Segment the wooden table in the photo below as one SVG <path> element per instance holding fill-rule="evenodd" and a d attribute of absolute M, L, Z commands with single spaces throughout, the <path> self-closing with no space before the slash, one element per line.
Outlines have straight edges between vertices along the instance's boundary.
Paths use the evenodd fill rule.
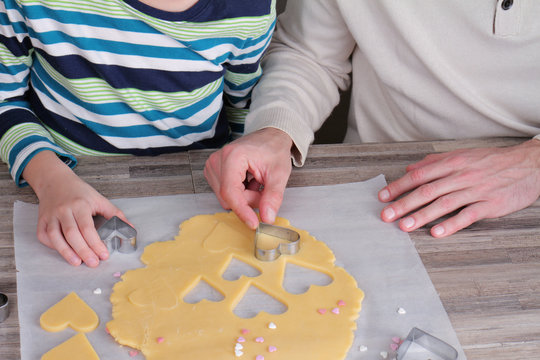
<path fill-rule="evenodd" d="M 438 292 L 469 360 L 479 359 L 510 360 L 540 358 L 540 200 L 528 208 L 500 219 L 484 220 L 450 237 L 438 240 L 431 237 L 426 227 L 411 232 L 411 237 Z M 422 158 L 428 153 L 446 151 L 462 147 L 513 145 L 523 140 L 517 139 L 485 139 L 480 140 L 351 145 L 316 145 L 312 147 L 308 161 L 303 168 L 294 169 L 288 186 L 325 185 L 365 180 L 383 173 L 390 182 L 402 175 L 406 164 Z M 139 157 L 81 158 L 75 172 L 108 198 L 117 198 L 211 192 L 203 176 L 204 162 L 211 151 L 192 151 L 192 152 L 154 157 Z M 20 359 L 13 236 L 12 212 L 14 200 L 36 202 L 36 198 L 30 188 L 19 189 L 13 183 L 5 165 L 0 166 L 0 291 L 9 295 L 12 316 L 0 326 L 0 360 Z"/>

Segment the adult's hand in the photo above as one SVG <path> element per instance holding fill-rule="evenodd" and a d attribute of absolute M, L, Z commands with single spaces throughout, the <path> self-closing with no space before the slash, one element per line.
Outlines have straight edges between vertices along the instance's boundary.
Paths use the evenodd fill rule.
<path fill-rule="evenodd" d="M 275 128 L 265 128 L 237 139 L 211 155 L 205 165 L 204 173 L 206 178 L 224 209 L 232 209 L 240 219 L 253 229 L 258 226 L 259 220 L 253 208 L 258 208 L 262 222 L 273 223 L 283 200 L 283 194 L 292 169 L 291 158 L 292 139 L 284 132 Z"/>
<path fill-rule="evenodd" d="M 540 141 L 533 139 L 512 147 L 464 149 L 445 153 L 429 155 L 419 162 L 408 166 L 406 175 L 391 183 L 379 192 L 379 199 L 384 202 L 400 199 L 382 209 L 381 217 L 384 221 L 389 222 L 399 219 L 399 227 L 404 231 L 411 231 L 461 208 L 459 212 L 431 228 L 431 234 L 435 237 L 442 237 L 450 235 L 482 219 L 500 217 L 524 208 L 536 201 L 540 195 Z"/>
<path fill-rule="evenodd" d="M 40 242 L 49 247 L 58 251 L 64 259 L 72 265 L 77 266 L 83 262 L 90 267 L 95 267 L 99 265 L 99 261 L 107 259 L 109 255 L 107 248 L 101 240 L 95 228 L 92 216 L 100 214 L 107 218 L 118 216 L 127 222 L 124 215 L 120 210 L 88 184 L 81 179 L 51 151 L 42 151 L 34 156 L 24 170 L 23 176 L 33 189 L 39 200 L 39 213 L 37 229 L 37 236 Z"/>

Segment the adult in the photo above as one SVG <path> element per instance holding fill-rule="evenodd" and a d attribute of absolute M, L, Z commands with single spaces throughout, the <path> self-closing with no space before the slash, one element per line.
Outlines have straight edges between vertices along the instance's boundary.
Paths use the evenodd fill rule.
<path fill-rule="evenodd" d="M 389 202 L 380 215 L 387 223 L 398 219 L 401 230 L 411 231 L 448 214 L 453 214 L 431 228 L 431 234 L 436 237 L 447 236 L 481 219 L 499 217 L 529 206 L 540 196 L 540 53 L 540 2 L 535 0 L 421 1 L 289 0 L 285 12 L 280 16 L 272 44 L 263 61 L 264 74 L 253 95 L 250 114 L 246 120 L 246 135 L 213 154 L 206 163 L 205 174 L 223 207 L 232 209 L 253 229 L 259 222 L 252 207 L 258 207 L 263 221 L 272 223 L 281 204 L 284 190 L 291 170 L 291 154 L 295 165 L 303 165 L 314 134 L 338 102 L 340 89 L 346 89 L 352 82 L 352 96 L 345 142 L 404 141 L 509 136 L 525 137 L 523 144 L 505 148 L 477 148 L 430 155 L 421 161 L 407 166 L 407 174 L 379 191 L 380 201 Z M 253 180 L 244 186 L 246 171 Z"/>

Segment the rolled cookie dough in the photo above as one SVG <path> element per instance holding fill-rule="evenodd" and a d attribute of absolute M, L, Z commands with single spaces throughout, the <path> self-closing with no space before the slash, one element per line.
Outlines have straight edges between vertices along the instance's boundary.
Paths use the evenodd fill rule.
<path fill-rule="evenodd" d="M 364 294 L 357 286 L 356 280 L 342 268 L 334 264 L 335 258 L 331 250 L 306 232 L 292 227 L 286 219 L 278 218 L 276 225 L 292 228 L 300 234 L 300 250 L 296 255 L 282 256 L 271 262 L 261 262 L 254 257 L 254 232 L 248 228 L 232 213 L 219 213 L 212 215 L 198 215 L 184 222 L 175 240 L 154 243 L 146 247 L 141 258 L 146 267 L 126 272 L 114 287 L 111 297 L 113 319 L 106 326 L 118 343 L 138 349 L 143 353 L 147 360 L 166 359 L 233 359 L 237 357 L 252 359 L 262 356 L 266 359 L 306 359 L 337 360 L 345 358 L 354 338 L 354 330 Z M 286 312 L 277 315 L 261 312 L 251 318 L 240 318 L 233 312 L 251 285 L 287 306 Z M 291 294 L 284 289 L 283 280 L 287 263 L 315 270 L 329 276 L 333 281 L 327 286 L 312 286 L 303 294 Z M 185 302 L 184 298 L 202 280 L 219 291 L 224 298 L 220 301 L 203 300 L 194 304 Z M 260 275 L 254 277 L 242 276 L 234 281 L 225 280 L 222 276 L 234 258 L 260 271 Z"/>

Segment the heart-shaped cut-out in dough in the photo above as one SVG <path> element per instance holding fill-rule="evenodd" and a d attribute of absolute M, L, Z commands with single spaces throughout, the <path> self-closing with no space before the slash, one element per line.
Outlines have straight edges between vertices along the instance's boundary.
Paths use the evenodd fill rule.
<path fill-rule="evenodd" d="M 250 265 L 245 262 L 235 258 L 236 257 L 232 257 L 226 269 L 222 275 L 223 279 L 230 281 L 235 281 L 241 278 L 241 276 L 252 277 L 256 277 L 261 275 L 261 271 L 258 269 Z"/>
<path fill-rule="evenodd" d="M 99 357 L 86 337 L 83 333 L 79 333 L 50 350 L 41 357 L 41 360 L 71 360 L 75 358 L 78 360 L 99 360 Z"/>
<path fill-rule="evenodd" d="M 212 231 L 204 241 L 203 247 L 211 252 L 222 252 L 229 249 L 241 250 L 252 246 L 252 234 L 249 228 L 234 228 L 223 222 L 218 222 Z M 227 242 L 222 242 L 223 237 L 230 240 Z"/>
<path fill-rule="evenodd" d="M 321 272 L 312 267 L 310 268 L 291 263 L 287 263 L 283 280 L 283 288 L 288 292 L 292 294 L 302 294 L 308 291 L 311 286 L 326 286 L 332 283 L 333 279 L 327 273 Z"/>
<path fill-rule="evenodd" d="M 223 300 L 224 298 L 223 294 L 217 289 L 206 281 L 205 279 L 201 278 L 197 283 L 184 297 L 184 302 L 191 304 L 195 304 L 203 300 L 214 302 L 218 302 Z"/>
<path fill-rule="evenodd" d="M 99 318 L 92 308 L 85 303 L 75 292 L 71 292 L 61 300 L 42 314 L 40 318 L 40 324 L 43 329 L 52 332 L 62 331 L 69 326 L 73 329 L 80 332 L 90 332 L 97 328 L 99 322 Z"/>
<path fill-rule="evenodd" d="M 144 286 L 134 291 L 129 295 L 129 299 L 132 304 L 143 307 L 148 306 L 156 307 L 161 309 L 170 310 L 176 307 L 178 303 L 178 298 L 169 284 L 162 278 L 155 277 Z"/>
<path fill-rule="evenodd" d="M 287 305 L 256 286 L 252 285 L 251 284 L 242 298 L 233 310 L 234 314 L 241 318 L 253 318 L 260 312 L 264 312 L 275 315 L 281 314 L 287 311 L 288 307 Z"/>

